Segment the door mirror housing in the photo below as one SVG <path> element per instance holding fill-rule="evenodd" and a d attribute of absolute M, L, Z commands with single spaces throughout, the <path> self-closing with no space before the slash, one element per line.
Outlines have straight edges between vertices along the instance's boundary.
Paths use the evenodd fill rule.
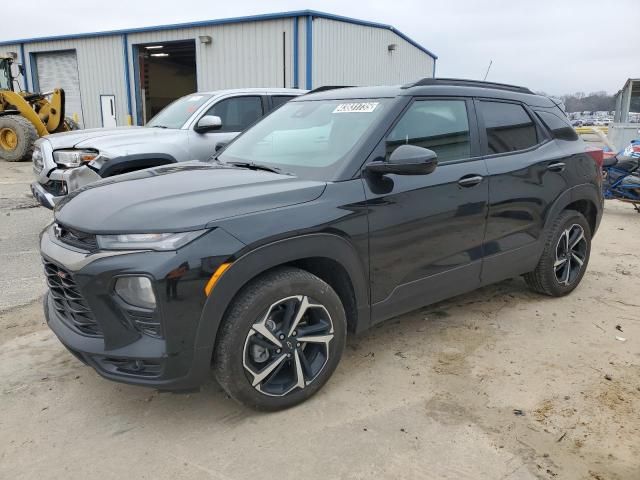
<path fill-rule="evenodd" d="M 205 115 L 199 120 L 194 128 L 195 131 L 199 133 L 204 133 L 220 129 L 222 126 L 222 121 L 220 117 L 211 115 Z"/>
<path fill-rule="evenodd" d="M 417 146 L 404 144 L 398 147 L 391 153 L 388 161 L 384 162 L 372 162 L 366 166 L 366 171 L 380 175 L 390 174 L 403 175 L 424 175 L 433 172 L 436 167 L 438 162 L 436 153 L 432 150 Z"/>

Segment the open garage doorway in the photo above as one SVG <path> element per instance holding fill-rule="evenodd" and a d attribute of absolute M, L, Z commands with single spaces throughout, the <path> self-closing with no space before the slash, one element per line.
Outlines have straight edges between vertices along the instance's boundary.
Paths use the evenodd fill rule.
<path fill-rule="evenodd" d="M 139 78 L 137 92 L 138 102 L 138 124 L 145 124 L 163 108 L 174 100 L 197 90 L 196 50 L 194 40 L 187 41 L 161 42 L 137 45 Z"/>

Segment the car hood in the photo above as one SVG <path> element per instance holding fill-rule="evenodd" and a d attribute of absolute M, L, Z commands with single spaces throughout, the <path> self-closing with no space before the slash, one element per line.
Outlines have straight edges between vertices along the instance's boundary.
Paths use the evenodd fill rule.
<path fill-rule="evenodd" d="M 131 126 L 106 129 L 104 128 L 75 131 L 53 134 L 45 137 L 51 144 L 54 150 L 69 148 L 91 148 L 100 151 L 110 151 L 114 149 L 141 144 L 147 144 L 157 142 L 167 141 L 182 134 L 183 130 Z"/>
<path fill-rule="evenodd" d="M 55 212 L 55 220 L 66 226 L 89 233 L 153 233 L 195 230 L 215 226 L 215 222 L 225 218 L 249 214 L 311 201 L 319 197 L 326 186 L 324 182 L 303 180 L 293 176 L 201 162 L 186 162 L 180 164 L 154 168 L 108 178 L 89 185 L 70 194 L 57 205 Z"/>

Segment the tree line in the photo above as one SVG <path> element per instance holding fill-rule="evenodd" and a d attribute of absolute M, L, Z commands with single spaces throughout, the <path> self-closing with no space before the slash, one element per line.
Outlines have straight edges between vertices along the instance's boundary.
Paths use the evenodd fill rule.
<path fill-rule="evenodd" d="M 570 113 L 574 112 L 593 111 L 611 111 L 615 110 L 615 97 L 606 93 L 605 91 L 591 92 L 588 95 L 583 92 L 578 92 L 571 94 L 567 94 L 560 97 L 563 101 L 566 107 L 566 111 Z"/>

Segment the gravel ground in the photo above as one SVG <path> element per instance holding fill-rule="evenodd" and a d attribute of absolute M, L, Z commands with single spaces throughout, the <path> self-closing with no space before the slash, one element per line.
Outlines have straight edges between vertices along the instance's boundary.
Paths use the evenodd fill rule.
<path fill-rule="evenodd" d="M 173 394 L 108 382 L 72 358 L 45 325 L 40 301 L 44 285 L 37 249 L 37 234 L 50 220 L 51 214 L 26 197 L 31 166 L 0 163 L 0 253 L 4 273 L 0 286 L 0 478 L 43 479 L 127 478 L 218 479 L 292 478 L 548 479 L 631 480 L 640 478 L 640 266 L 639 254 L 640 216 L 629 206 L 610 201 L 594 244 L 589 269 L 580 287 L 570 296 L 554 300 L 530 292 L 521 279 L 510 280 L 389 321 L 359 337 L 350 338 L 345 356 L 334 377 L 317 396 L 297 408 L 274 414 L 257 414 L 229 401 L 212 379 L 199 393 Z"/>

